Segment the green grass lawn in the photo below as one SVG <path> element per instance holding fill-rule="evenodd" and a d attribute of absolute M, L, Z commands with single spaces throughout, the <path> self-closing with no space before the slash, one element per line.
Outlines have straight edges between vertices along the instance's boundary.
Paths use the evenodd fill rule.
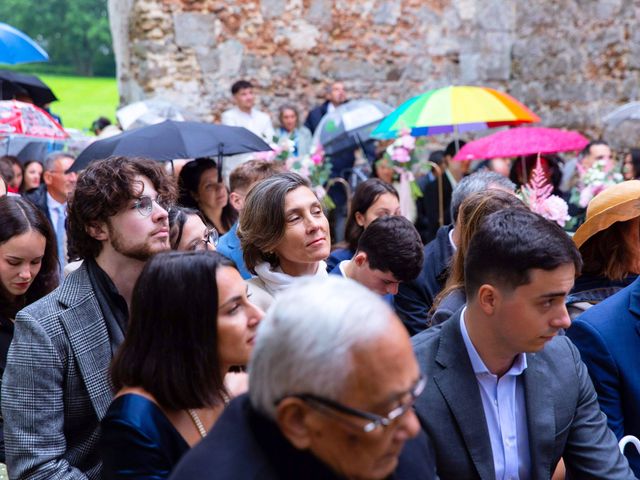
<path fill-rule="evenodd" d="M 53 90 L 59 101 L 51 103 L 51 111 L 61 117 L 65 127 L 83 130 L 88 130 L 94 120 L 100 116 L 104 116 L 115 122 L 115 111 L 119 102 L 116 79 L 112 78 L 65 76 L 50 75 L 37 75 Z"/>

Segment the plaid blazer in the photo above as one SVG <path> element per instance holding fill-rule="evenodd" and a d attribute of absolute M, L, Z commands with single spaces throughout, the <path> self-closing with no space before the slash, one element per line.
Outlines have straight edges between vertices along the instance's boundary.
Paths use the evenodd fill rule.
<path fill-rule="evenodd" d="M 2 411 L 5 423 L 6 456 L 10 479 L 99 479 L 101 466 L 97 446 L 99 435 L 99 423 L 107 411 L 113 396 L 108 375 L 112 354 L 106 325 L 87 272 L 86 265 L 82 265 L 79 269 L 71 273 L 57 289 L 19 312 L 16 319 L 14 336 L 9 352 L 2 384 Z"/>

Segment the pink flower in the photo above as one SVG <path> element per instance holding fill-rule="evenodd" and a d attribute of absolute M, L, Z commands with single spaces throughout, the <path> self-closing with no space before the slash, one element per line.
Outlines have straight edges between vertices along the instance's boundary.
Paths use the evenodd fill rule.
<path fill-rule="evenodd" d="M 317 186 L 313 187 L 313 190 L 316 195 L 318 199 L 318 200 L 322 201 L 326 194 L 326 190 L 321 186 Z"/>
<path fill-rule="evenodd" d="M 403 135 L 401 138 L 401 146 L 409 151 L 415 149 L 415 138 L 409 135 Z"/>
<path fill-rule="evenodd" d="M 563 228 L 565 224 L 571 217 L 568 214 L 568 205 L 563 199 L 556 195 L 551 195 L 540 204 L 538 213 L 548 220 L 556 222 Z"/>
<path fill-rule="evenodd" d="M 391 157 L 393 161 L 400 163 L 405 163 L 410 161 L 410 155 L 408 150 L 402 147 L 397 147 L 399 148 L 395 148 L 393 152 Z"/>
<path fill-rule="evenodd" d="M 308 165 L 306 164 L 302 164 L 298 170 L 298 173 L 304 177 L 307 178 L 310 176 L 310 170 Z"/>
<path fill-rule="evenodd" d="M 256 160 L 269 161 L 273 161 L 277 155 L 276 151 L 271 150 L 273 151 L 268 151 L 256 152 L 254 156 Z"/>
<path fill-rule="evenodd" d="M 322 151 L 314 153 L 311 157 L 311 159 L 314 165 L 321 165 L 323 161 L 323 156 Z"/>

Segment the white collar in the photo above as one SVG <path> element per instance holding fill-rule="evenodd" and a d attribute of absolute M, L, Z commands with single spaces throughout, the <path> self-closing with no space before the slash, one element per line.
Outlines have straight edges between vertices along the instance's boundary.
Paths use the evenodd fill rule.
<path fill-rule="evenodd" d="M 296 280 L 303 277 L 294 276 L 284 273 L 280 267 L 276 267 L 276 269 L 271 269 L 271 265 L 267 262 L 263 262 L 255 266 L 256 274 L 263 282 L 267 291 L 273 296 L 292 285 Z M 323 261 L 319 261 L 315 274 L 309 276 L 322 277 L 326 277 L 328 274 L 326 270 L 326 263 Z"/>
<path fill-rule="evenodd" d="M 473 370 L 476 375 L 484 373 L 493 375 L 479 355 L 470 338 L 464 320 L 467 307 L 465 306 L 462 311 L 460 317 L 460 326 L 463 339 L 469 357 L 472 365 Z M 512 375 L 517 376 L 523 373 L 527 366 L 527 361 L 525 353 L 519 353 L 515 358 L 509 370 L 503 375 Z"/>
<path fill-rule="evenodd" d="M 51 196 L 49 192 L 46 193 L 47 197 L 47 205 L 49 209 L 54 210 L 58 210 L 60 206 L 61 207 L 67 206 L 66 205 L 66 201 L 65 203 L 61 203 L 56 200 Z"/>

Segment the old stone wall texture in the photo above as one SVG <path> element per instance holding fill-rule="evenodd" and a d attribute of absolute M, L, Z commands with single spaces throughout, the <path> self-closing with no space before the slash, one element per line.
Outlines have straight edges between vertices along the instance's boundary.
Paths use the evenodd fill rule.
<path fill-rule="evenodd" d="M 131 5 L 117 13 L 119 30 L 129 37 L 117 42 L 120 91 L 123 103 L 153 96 L 168 98 L 204 120 L 214 120 L 231 105 L 230 86 L 236 79 L 247 78 L 257 85 L 258 107 L 270 112 L 275 122 L 277 107 L 290 101 L 300 107 L 303 119 L 308 109 L 322 100 L 325 85 L 333 79 L 343 81 L 351 98 L 368 97 L 380 99 L 394 106 L 412 96 L 432 88 L 453 84 L 485 85 L 507 91 L 541 115 L 544 125 L 576 128 L 594 136 L 614 137 L 617 132 L 602 129 L 601 117 L 620 104 L 637 99 L 640 70 L 640 0 L 226 0 L 129 0 Z"/>

